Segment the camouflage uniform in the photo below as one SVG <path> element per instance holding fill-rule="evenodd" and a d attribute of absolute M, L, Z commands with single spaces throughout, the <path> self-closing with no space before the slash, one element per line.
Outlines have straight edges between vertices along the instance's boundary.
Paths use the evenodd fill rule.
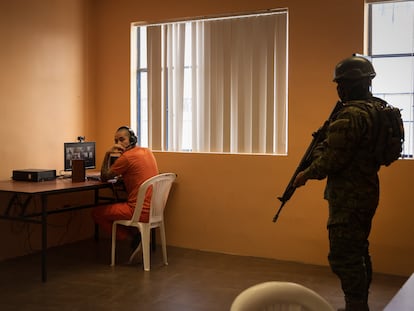
<path fill-rule="evenodd" d="M 363 107 L 358 107 L 364 103 L 360 101 L 351 105 L 346 103 L 329 125 L 326 138 L 315 155 L 315 159 L 312 163 L 304 172 L 307 179 L 321 179 L 328 177 L 324 197 L 329 203 L 329 216 L 328 223 L 330 250 L 328 258 L 332 270 L 340 278 L 346 301 L 360 301 L 367 302 L 372 273 L 372 267 L 368 248 L 369 244 L 368 239 L 371 227 L 371 222 L 377 208 L 379 197 L 379 180 L 377 174 L 379 167 L 372 151 L 375 143 L 372 120 L 368 113 Z"/>

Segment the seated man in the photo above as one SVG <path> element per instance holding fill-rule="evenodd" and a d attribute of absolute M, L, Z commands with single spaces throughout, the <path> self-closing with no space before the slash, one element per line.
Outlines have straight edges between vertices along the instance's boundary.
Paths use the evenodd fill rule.
<path fill-rule="evenodd" d="M 111 233 L 113 221 L 125 219 L 131 219 L 135 209 L 138 191 L 139 187 L 145 180 L 158 174 L 158 169 L 155 157 L 150 149 L 136 146 L 137 138 L 132 130 L 125 126 L 121 126 L 116 132 L 114 138 L 114 145 L 106 152 L 101 169 L 101 180 L 106 181 L 118 177 L 122 177 L 127 195 L 127 201 L 106 205 L 93 209 L 92 216 L 95 222 L 106 232 Z M 119 226 L 117 233 L 117 239 L 132 239 L 131 247 L 136 248 L 139 244 L 140 240 L 140 236 L 134 228 Z M 141 213 L 140 220 L 144 222 L 148 221 L 149 213 L 149 204 L 150 198 L 147 196 Z M 119 156 L 115 161 L 110 159 L 115 153 Z"/>

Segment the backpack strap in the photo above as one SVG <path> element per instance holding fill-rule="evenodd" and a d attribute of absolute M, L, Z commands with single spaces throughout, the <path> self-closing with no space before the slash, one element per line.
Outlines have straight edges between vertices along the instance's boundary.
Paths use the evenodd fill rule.
<path fill-rule="evenodd" d="M 356 107 L 362 110 L 367 112 L 370 118 L 372 125 L 371 135 L 370 142 L 371 146 L 368 150 L 368 153 L 373 154 L 379 163 L 376 154 L 377 150 L 376 150 L 381 128 L 381 122 L 379 113 L 378 109 L 380 108 L 377 105 L 383 106 L 382 105 L 387 102 L 381 101 L 376 101 L 376 98 L 372 97 L 366 100 L 354 100 L 344 103 L 344 107 L 349 106 Z"/>

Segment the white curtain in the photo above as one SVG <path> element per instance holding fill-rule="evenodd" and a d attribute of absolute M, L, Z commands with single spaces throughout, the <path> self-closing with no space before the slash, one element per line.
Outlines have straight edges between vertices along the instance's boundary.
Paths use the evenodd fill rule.
<path fill-rule="evenodd" d="M 148 40 L 149 103 L 152 122 L 152 147 L 163 145 L 163 150 L 178 151 L 186 149 L 183 145 L 183 137 L 191 137 L 191 152 L 219 152 L 285 154 L 287 147 L 287 109 L 286 105 L 287 87 L 286 81 L 287 65 L 287 13 L 271 14 L 222 19 L 202 20 L 185 23 L 175 23 L 149 27 Z M 185 107 L 184 103 L 185 71 L 191 82 L 191 127 L 184 127 Z M 154 53 L 154 42 L 154 37 L 162 41 L 160 50 Z M 150 61 L 154 57 L 161 59 L 161 68 L 157 67 L 158 61 Z M 150 93 L 160 91 L 163 96 Z M 162 83 L 154 88 L 153 83 Z M 166 135 L 167 139 L 163 140 L 162 135 Z M 160 126 L 164 126 L 162 131 L 159 131 Z M 167 122 L 162 121 L 163 116 Z"/>

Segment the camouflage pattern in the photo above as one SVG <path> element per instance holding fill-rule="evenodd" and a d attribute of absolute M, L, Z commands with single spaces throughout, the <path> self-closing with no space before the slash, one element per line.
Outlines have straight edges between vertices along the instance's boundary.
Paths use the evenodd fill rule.
<path fill-rule="evenodd" d="M 327 177 L 327 184 L 325 190 L 324 197 L 329 203 L 329 214 L 328 225 L 330 246 L 329 261 L 332 271 L 337 274 L 340 279 L 346 300 L 357 301 L 367 301 L 372 272 L 371 261 L 368 248 L 368 238 L 371 228 L 371 222 L 378 204 L 379 192 L 378 165 L 373 154 L 375 138 L 373 132 L 373 121 L 365 109 L 357 106 L 362 104 L 360 100 L 357 104 L 348 105 L 347 102 L 331 123 L 328 129 L 326 138 L 320 147 L 316 150 L 315 159 L 312 163 L 304 172 L 307 179 L 322 179 Z"/>

